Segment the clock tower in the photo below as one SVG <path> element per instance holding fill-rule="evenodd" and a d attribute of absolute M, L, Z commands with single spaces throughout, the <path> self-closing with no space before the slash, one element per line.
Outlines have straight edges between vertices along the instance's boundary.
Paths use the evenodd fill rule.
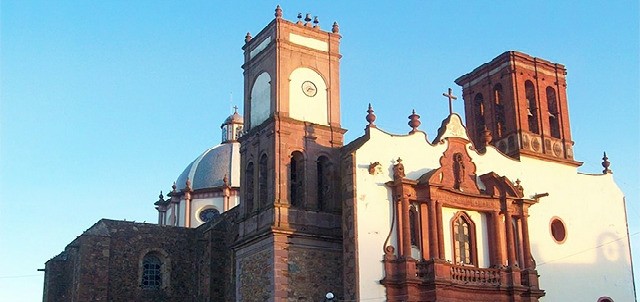
<path fill-rule="evenodd" d="M 339 153 L 345 131 L 340 125 L 339 52 L 340 35 L 338 26 L 335 22 L 329 32 L 322 30 L 317 17 L 298 15 L 297 23 L 282 19 L 282 10 L 277 6 L 274 19 L 254 37 L 247 33 L 244 48 L 244 98 L 245 132 L 239 140 L 241 144 L 241 200 L 237 215 L 239 230 L 234 244 L 236 275 L 236 300 L 284 301 L 294 299 L 316 299 L 330 291 L 337 294 L 342 293 L 342 244 L 339 166 Z"/>

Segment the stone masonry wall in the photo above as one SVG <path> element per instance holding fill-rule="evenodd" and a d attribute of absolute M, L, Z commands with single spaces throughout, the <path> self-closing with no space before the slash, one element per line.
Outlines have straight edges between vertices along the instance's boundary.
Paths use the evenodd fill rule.
<path fill-rule="evenodd" d="M 77 270 L 75 283 L 83 285 L 75 287 L 77 290 L 74 301 L 107 301 L 108 299 L 109 266 L 110 246 L 111 238 L 107 236 L 85 236 L 79 238 L 80 242 L 78 254 L 78 260 L 75 264 Z"/>
<path fill-rule="evenodd" d="M 53 301 L 71 301 L 73 296 L 72 290 L 73 290 L 74 278 L 73 269 L 77 260 L 77 249 L 73 247 L 78 243 L 75 241 L 68 245 L 65 251 L 46 262 L 45 267 L 45 274 L 43 300 L 44 302 Z"/>
<path fill-rule="evenodd" d="M 196 280 L 194 254 L 196 231 L 192 229 L 163 226 L 152 224 L 108 220 L 102 219 L 65 248 L 63 253 L 50 260 L 46 264 L 44 301 L 137 301 L 141 302 L 182 301 L 196 301 Z M 163 283 L 160 290 L 141 289 L 142 258 L 149 252 L 157 253 L 163 261 Z"/>
<path fill-rule="evenodd" d="M 357 300 L 359 296 L 358 289 L 359 284 L 358 275 L 357 250 L 356 234 L 357 232 L 357 214 L 355 210 L 355 203 L 356 199 L 355 194 L 355 163 L 354 154 L 346 153 L 342 158 L 341 172 L 342 176 L 342 200 L 343 204 L 342 208 L 343 218 L 342 216 L 343 246 L 343 260 L 344 300 Z"/>
<path fill-rule="evenodd" d="M 198 297 L 197 301 L 234 301 L 235 297 L 235 293 L 232 275 L 232 250 L 227 245 L 229 233 L 227 220 L 222 219 L 204 224 L 198 227 L 198 236 L 196 252 L 197 270 L 197 276 L 198 282 L 196 290 L 198 291 Z"/>
<path fill-rule="evenodd" d="M 239 266 L 237 279 L 239 288 L 238 299 L 245 302 L 260 302 L 269 301 L 273 294 L 272 278 L 273 272 L 272 254 L 271 250 L 263 250 L 256 253 L 249 255 L 239 260 Z"/>
<path fill-rule="evenodd" d="M 311 248 L 298 248 L 292 247 L 289 249 L 288 266 L 289 279 L 288 296 L 287 301 L 293 302 L 304 301 L 321 301 L 327 292 L 332 292 L 338 297 L 342 297 L 342 250 L 335 250 Z"/>
<path fill-rule="evenodd" d="M 112 238 L 110 253 L 110 262 L 109 297 L 111 301 L 194 301 L 195 297 L 194 262 L 195 230 L 185 228 L 161 226 L 153 224 L 144 224 L 112 221 L 109 225 L 109 231 Z M 164 273 L 168 275 L 161 289 L 157 290 L 141 289 L 141 263 L 144 256 L 149 252 L 155 252 L 163 256 Z"/>

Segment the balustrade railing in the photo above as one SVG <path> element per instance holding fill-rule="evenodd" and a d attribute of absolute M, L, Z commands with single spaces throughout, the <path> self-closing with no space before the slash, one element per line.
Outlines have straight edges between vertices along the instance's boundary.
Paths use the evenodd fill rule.
<path fill-rule="evenodd" d="M 458 283 L 492 285 L 499 285 L 501 278 L 501 273 L 499 269 L 495 269 L 481 268 L 452 265 L 451 268 L 451 278 L 454 282 Z"/>
<path fill-rule="evenodd" d="M 469 266 L 464 266 L 452 264 L 448 262 L 438 262 L 431 260 L 416 263 L 416 269 L 417 277 L 427 280 L 434 280 L 438 279 L 443 280 L 449 280 L 455 283 L 464 284 L 491 285 L 501 285 L 501 274 L 506 273 L 499 269 L 491 268 L 480 268 Z"/>

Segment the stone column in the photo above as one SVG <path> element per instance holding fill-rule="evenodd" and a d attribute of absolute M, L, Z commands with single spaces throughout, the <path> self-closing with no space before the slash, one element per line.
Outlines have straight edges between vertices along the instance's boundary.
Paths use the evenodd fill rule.
<path fill-rule="evenodd" d="M 169 218 L 169 225 L 173 226 L 177 226 L 177 220 L 178 214 L 177 212 L 178 208 L 177 206 L 179 202 L 179 199 L 176 197 L 172 197 L 171 200 L 171 204 L 172 210 L 171 214 Z"/>
<path fill-rule="evenodd" d="M 191 198 L 190 194 L 186 193 L 185 196 L 185 227 L 191 227 Z"/>
<path fill-rule="evenodd" d="M 405 252 L 404 253 L 403 236 L 403 226 L 402 205 L 402 201 L 399 197 L 395 202 L 393 206 L 395 207 L 396 230 L 397 238 L 397 243 L 398 257 L 400 258 L 404 256 Z"/>
<path fill-rule="evenodd" d="M 445 253 L 444 242 L 443 226 L 442 211 L 442 203 L 438 201 L 437 203 L 436 201 L 436 213 L 437 223 L 438 245 L 438 255 L 439 259 L 446 259 Z"/>
<path fill-rule="evenodd" d="M 228 186 L 225 186 L 223 189 L 223 211 L 228 211 L 230 206 L 230 190 Z"/>
<path fill-rule="evenodd" d="M 192 190 L 191 185 L 191 181 L 187 178 L 185 190 L 184 188 L 183 192 L 184 190 L 185 210 L 185 219 L 184 226 L 187 227 L 191 227 L 191 202 L 192 198 L 191 194 Z"/>
<path fill-rule="evenodd" d="M 492 211 L 491 214 L 493 230 L 492 229 L 493 234 L 494 244 L 492 247 L 494 258 L 495 256 L 493 265 L 500 266 L 504 265 L 507 262 L 503 253 L 503 249 L 504 245 L 502 241 L 502 234 L 500 224 L 500 215 L 499 211 Z"/>
<path fill-rule="evenodd" d="M 533 263 L 531 255 L 529 235 L 528 228 L 528 213 L 523 208 L 522 210 L 523 213 L 521 222 L 522 228 L 523 254 L 523 259 L 524 269 L 533 268 Z"/>
<path fill-rule="evenodd" d="M 402 211 L 399 216 L 401 216 L 402 228 L 401 226 L 402 234 L 402 250 L 404 258 L 411 258 L 411 249 L 410 220 L 408 216 L 409 212 L 409 199 L 403 196 L 401 203 L 401 207 Z"/>
<path fill-rule="evenodd" d="M 430 259 L 431 257 L 430 246 L 429 233 L 429 218 L 428 211 L 426 203 L 422 202 L 419 206 L 420 214 L 420 226 L 419 230 L 421 242 L 421 251 L 423 259 Z"/>
<path fill-rule="evenodd" d="M 439 255 L 438 246 L 439 248 L 438 240 L 438 236 L 437 232 L 438 224 L 437 224 L 435 200 L 430 200 L 428 204 L 429 220 L 429 226 L 428 230 L 430 242 L 430 254 L 432 258 L 439 259 Z"/>
<path fill-rule="evenodd" d="M 508 265 L 512 267 L 516 265 L 516 244 L 514 241 L 514 232 L 512 222 L 512 218 L 511 213 L 507 210 L 505 214 L 505 224 L 507 240 Z"/>

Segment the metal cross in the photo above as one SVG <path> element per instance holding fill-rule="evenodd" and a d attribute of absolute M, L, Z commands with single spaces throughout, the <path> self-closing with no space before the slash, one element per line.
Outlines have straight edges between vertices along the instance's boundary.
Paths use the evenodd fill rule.
<path fill-rule="evenodd" d="M 233 106 L 234 111 L 237 112 L 238 108 L 238 106 Z"/>
<path fill-rule="evenodd" d="M 448 88 L 448 93 L 443 93 L 443 97 L 444 96 L 448 98 L 449 106 L 449 110 L 451 115 L 453 113 L 452 108 L 452 101 L 457 99 L 457 97 L 452 94 L 452 89 L 450 88 Z"/>

